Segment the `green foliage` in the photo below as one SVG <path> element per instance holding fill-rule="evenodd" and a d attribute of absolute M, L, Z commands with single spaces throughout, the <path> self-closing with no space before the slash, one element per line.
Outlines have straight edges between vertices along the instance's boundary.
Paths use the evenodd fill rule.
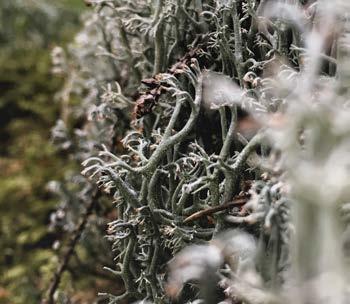
<path fill-rule="evenodd" d="M 0 303 L 38 303 L 40 299 L 40 288 L 42 288 L 44 272 L 42 268 L 50 263 L 54 255 L 51 245 L 57 237 L 47 231 L 50 213 L 57 203 L 45 188 L 48 181 L 54 178 L 58 179 L 63 178 L 66 170 L 73 166 L 59 156 L 49 141 L 50 128 L 60 112 L 60 107 L 54 96 L 63 81 L 52 76 L 51 67 L 50 48 L 56 43 L 64 43 L 72 37 L 78 25 L 77 11 L 72 13 L 69 5 L 65 8 L 60 4 L 53 5 L 42 1 L 4 1 L 0 4 L 0 117 L 0 173 L 0 248 L 1 252 L 0 261 Z M 61 23 L 64 15 L 65 22 Z"/>

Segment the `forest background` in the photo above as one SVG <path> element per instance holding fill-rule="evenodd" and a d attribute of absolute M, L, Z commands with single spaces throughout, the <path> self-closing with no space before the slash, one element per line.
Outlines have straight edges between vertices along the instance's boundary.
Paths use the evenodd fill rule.
<path fill-rule="evenodd" d="M 2 0 L 0 5 L 0 215 L 0 303 L 39 303 L 42 290 L 46 288 L 53 270 L 57 265 L 57 255 L 53 247 L 57 236 L 47 231 L 51 214 L 57 204 L 57 200 L 45 186 L 49 180 L 59 180 L 75 166 L 56 151 L 50 141 L 50 131 L 60 114 L 60 107 L 54 95 L 62 85 L 63 80 L 52 75 L 50 53 L 57 44 L 67 46 L 80 26 L 80 18 L 85 7 L 82 0 L 41 1 L 23 0 Z M 75 295 L 77 301 L 86 300 L 96 295 L 94 287 L 98 282 L 86 279 L 82 272 L 74 279 L 75 285 L 71 287 L 81 291 Z"/>

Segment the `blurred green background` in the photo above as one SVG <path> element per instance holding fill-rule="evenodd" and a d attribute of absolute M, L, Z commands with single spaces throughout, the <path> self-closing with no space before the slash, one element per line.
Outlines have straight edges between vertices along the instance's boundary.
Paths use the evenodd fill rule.
<path fill-rule="evenodd" d="M 54 96 L 62 85 L 62 80 L 52 76 L 50 52 L 55 45 L 67 45 L 79 28 L 80 24 L 79 19 L 85 7 L 82 0 L 41 1 L 37 0 L 0 0 L 0 173 L 0 303 L 40 303 L 40 290 L 44 288 L 52 274 L 52 262 L 55 258 L 55 253 L 52 249 L 53 236 L 47 230 L 50 214 L 54 209 L 57 202 L 47 191 L 45 187 L 48 181 L 62 178 L 64 173 L 71 164 L 57 154 L 50 142 L 50 129 L 60 114 L 59 105 Z"/>

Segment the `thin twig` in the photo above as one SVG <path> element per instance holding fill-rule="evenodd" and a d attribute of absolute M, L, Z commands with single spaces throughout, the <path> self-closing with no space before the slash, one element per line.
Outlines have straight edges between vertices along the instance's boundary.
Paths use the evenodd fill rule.
<path fill-rule="evenodd" d="M 245 197 L 240 196 L 232 201 L 224 204 L 212 207 L 207 209 L 201 210 L 187 217 L 183 222 L 183 223 L 187 223 L 198 219 L 205 216 L 210 215 L 217 212 L 236 206 L 241 206 L 247 203 L 249 196 L 243 196 Z"/>
<path fill-rule="evenodd" d="M 57 269 L 53 277 L 47 293 L 47 297 L 42 300 L 41 304 L 54 304 L 54 295 L 60 283 L 63 274 L 67 268 L 70 259 L 74 252 L 76 246 L 82 234 L 86 227 L 88 220 L 89 216 L 92 214 L 95 207 L 97 203 L 98 197 L 100 196 L 100 192 L 96 191 L 92 198 L 90 202 L 87 206 L 85 212 L 81 217 L 80 223 L 77 227 L 73 233 L 67 246 L 66 252 L 65 252 Z"/>

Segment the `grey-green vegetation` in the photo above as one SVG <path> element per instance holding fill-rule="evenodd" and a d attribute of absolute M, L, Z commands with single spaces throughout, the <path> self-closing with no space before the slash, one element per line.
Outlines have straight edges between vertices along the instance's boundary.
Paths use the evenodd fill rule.
<path fill-rule="evenodd" d="M 58 96 L 61 103 L 61 115 L 52 131 L 52 138 L 58 150 L 73 162 L 82 164 L 79 170 L 71 170 L 66 178 L 49 183 L 50 189 L 61 198 L 58 208 L 51 216 L 50 228 L 70 234 L 70 240 L 61 246 L 56 270 L 50 270 L 52 279 L 43 298 L 43 303 L 73 303 L 77 301 L 67 282 L 74 284 L 74 274 L 83 271 L 77 260 L 85 267 L 88 276 L 96 272 L 115 284 L 115 291 L 103 285 L 93 301 L 104 303 L 200 303 L 215 304 L 348 303 L 349 291 L 348 264 L 349 232 L 348 228 L 350 164 L 349 60 L 350 34 L 349 20 L 350 6 L 347 0 L 282 0 L 194 0 L 85 0 L 89 9 L 83 18 L 83 27 L 67 50 L 57 47 L 52 50 L 53 72 L 66 79 Z"/>

